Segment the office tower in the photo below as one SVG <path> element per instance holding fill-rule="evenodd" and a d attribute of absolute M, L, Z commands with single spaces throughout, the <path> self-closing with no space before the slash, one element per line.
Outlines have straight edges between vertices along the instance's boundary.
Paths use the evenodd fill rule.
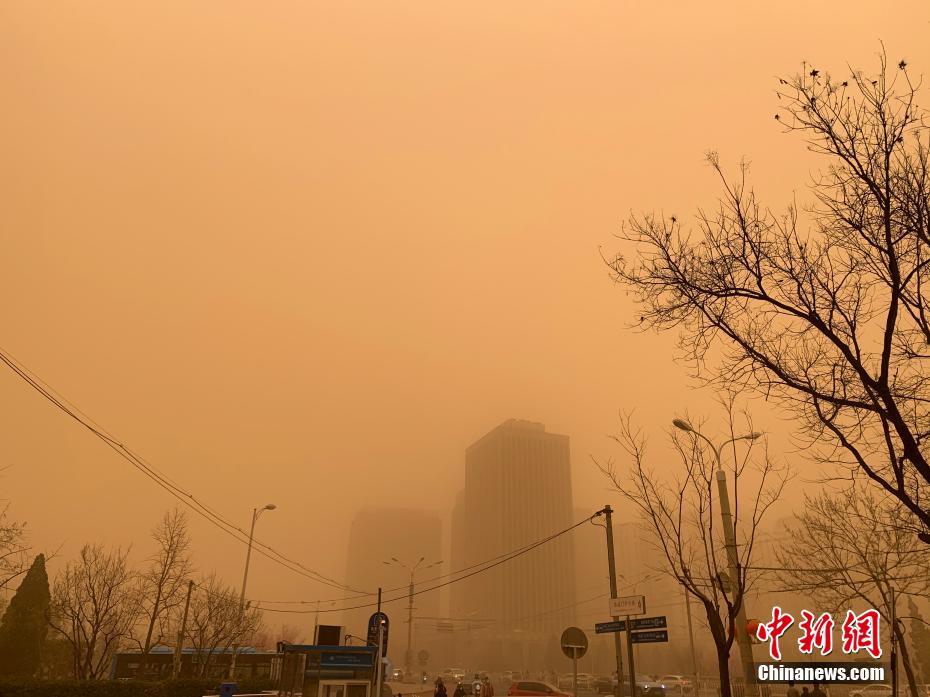
<path fill-rule="evenodd" d="M 466 449 L 464 512 L 464 545 L 466 565 L 471 565 L 516 551 L 573 525 L 573 517 L 569 437 L 546 432 L 544 424 L 509 419 Z M 484 669 L 539 670 L 559 659 L 558 638 L 562 630 L 573 622 L 575 593 L 573 533 L 569 533 L 464 582 L 464 608 L 466 616 L 494 623 L 488 627 L 475 630 L 471 639 L 472 659 Z"/>
<path fill-rule="evenodd" d="M 437 585 L 436 578 L 442 574 L 444 565 L 433 565 L 441 560 L 441 519 L 437 513 L 418 510 L 387 508 L 364 508 L 357 513 L 351 525 L 347 558 L 346 582 L 351 588 L 374 592 L 380 585 L 384 590 L 384 610 L 390 618 L 388 658 L 398 667 L 403 667 L 407 644 L 408 610 L 407 590 L 411 575 L 409 570 L 419 565 L 414 575 L 415 591 Z M 413 648 L 416 654 L 431 643 L 431 638 L 425 634 L 417 638 L 418 618 L 435 618 L 439 616 L 439 591 L 435 590 L 413 596 L 414 634 Z M 369 619 L 375 608 L 368 607 L 345 611 L 344 618 L 347 632 L 364 640 Z M 366 605 L 375 601 L 373 596 L 353 599 L 349 596 L 344 600 L 345 606 Z M 419 669 L 419 660 L 413 664 Z"/>

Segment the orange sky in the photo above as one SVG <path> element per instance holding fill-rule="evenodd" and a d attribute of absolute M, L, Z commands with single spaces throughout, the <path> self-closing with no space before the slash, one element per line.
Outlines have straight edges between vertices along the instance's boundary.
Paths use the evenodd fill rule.
<path fill-rule="evenodd" d="M 618 410 L 632 408 L 657 439 L 675 412 L 707 413 L 710 395 L 688 390 L 685 368 L 673 363 L 674 336 L 638 335 L 624 328 L 636 309 L 608 277 L 597 250 L 618 250 L 613 234 L 630 210 L 660 208 L 684 218 L 717 193 L 702 154 L 716 148 L 727 162 L 749 156 L 762 198 L 779 207 L 806 184 L 813 162 L 798 139 L 781 134 L 774 120 L 776 76 L 794 72 L 805 58 L 821 69 L 842 72 L 846 61 L 871 70 L 882 39 L 893 62 L 906 56 L 915 73 L 930 73 L 930 5 L 914 2 L 710 2 L 354 0 L 323 2 L 44 2 L 7 0 L 0 5 L 1 345 L 164 471 L 245 525 L 251 507 L 273 500 L 280 508 L 261 520 L 260 536 L 331 576 L 342 577 L 348 524 L 358 506 L 386 501 L 447 511 L 461 482 L 465 446 L 508 417 L 534 419 L 572 438 L 577 505 L 600 505 L 609 499 L 588 456 L 614 453 L 607 439 Z M 37 548 L 62 548 L 62 560 L 93 539 L 148 550 L 144 535 L 172 500 L 4 370 L 0 373 L 0 485 L 14 517 L 28 520 Z M 241 547 L 205 524 L 194 522 L 199 567 L 238 583 Z M 249 585 L 257 597 L 318 597 L 323 591 L 258 559 Z M 778 434 L 786 428 L 760 409 L 757 422 Z"/>

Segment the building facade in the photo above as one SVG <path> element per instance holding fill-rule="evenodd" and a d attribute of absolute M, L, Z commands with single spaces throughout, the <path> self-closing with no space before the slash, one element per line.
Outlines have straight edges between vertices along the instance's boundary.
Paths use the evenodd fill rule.
<path fill-rule="evenodd" d="M 453 540 L 452 546 L 463 550 L 465 567 L 497 559 L 572 526 L 573 516 L 569 437 L 547 432 L 543 424 L 509 419 L 466 449 L 465 468 L 464 514 L 460 524 L 464 542 Z M 473 622 L 466 623 L 468 657 L 476 666 L 489 670 L 539 670 L 559 657 L 558 636 L 573 620 L 575 590 L 573 533 L 569 533 L 462 582 L 461 612 Z"/>
<path fill-rule="evenodd" d="M 388 657 L 395 666 L 403 666 L 407 644 L 408 610 L 407 591 L 410 580 L 409 568 L 419 566 L 414 576 L 415 591 L 439 584 L 436 578 L 442 575 L 444 565 L 435 563 L 441 561 L 442 526 L 439 514 L 427 511 L 395 508 L 364 508 L 357 513 L 351 525 L 347 558 L 346 582 L 351 588 L 374 592 L 379 586 L 383 589 L 384 610 L 390 618 Z M 438 617 L 440 613 L 439 590 L 416 594 L 413 599 L 414 630 L 418 626 L 417 617 Z M 365 639 L 368 620 L 375 609 L 368 607 L 345 611 L 343 618 L 347 633 Z M 347 598 L 343 601 L 347 607 L 372 603 L 373 597 Z M 418 637 L 414 631 L 413 642 L 414 656 L 419 652 Z M 423 636 L 419 640 L 427 643 L 430 638 Z"/>

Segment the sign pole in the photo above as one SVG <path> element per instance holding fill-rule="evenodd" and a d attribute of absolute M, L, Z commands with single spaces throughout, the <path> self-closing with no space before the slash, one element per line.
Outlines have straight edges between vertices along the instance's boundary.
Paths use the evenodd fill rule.
<path fill-rule="evenodd" d="M 605 515 L 609 579 L 611 596 L 613 598 L 617 597 L 617 585 L 612 520 L 612 508 L 607 504 L 603 510 Z M 621 639 L 618 633 L 614 633 L 615 653 L 615 664 L 617 676 L 617 684 L 615 690 L 615 697 L 621 697 L 622 693 L 623 675 L 622 648 Z M 612 616 L 615 621 L 619 620 L 619 616 Z M 630 697 L 635 697 L 635 692 L 631 692 Z"/>
<path fill-rule="evenodd" d="M 575 647 L 573 647 L 573 683 L 574 697 L 578 697 L 578 682 L 577 678 L 578 674 L 577 666 L 578 658 L 578 649 Z"/>
<path fill-rule="evenodd" d="M 626 618 L 626 631 L 629 669 L 630 673 L 630 693 L 631 697 L 635 697 L 636 693 L 636 682 L 634 658 L 632 635 L 632 626 L 631 619 L 628 615 Z"/>
<path fill-rule="evenodd" d="M 687 618 L 692 666 L 693 673 L 695 677 L 695 695 L 699 694 L 700 676 L 695 648 L 690 599 L 690 593 L 683 585 Z"/>
<path fill-rule="evenodd" d="M 376 693 L 375 697 L 381 697 L 382 687 L 382 660 L 383 632 L 384 626 L 383 621 L 380 615 L 381 609 L 381 602 L 382 590 L 380 586 L 378 589 L 377 602 L 378 624 L 376 663 L 375 669 L 376 671 Z"/>

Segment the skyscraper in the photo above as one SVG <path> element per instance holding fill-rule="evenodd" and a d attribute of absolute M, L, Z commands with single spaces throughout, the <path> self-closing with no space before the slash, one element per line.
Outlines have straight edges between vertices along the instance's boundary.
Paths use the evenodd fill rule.
<path fill-rule="evenodd" d="M 464 513 L 465 565 L 472 565 L 507 554 L 569 527 L 573 523 L 569 437 L 546 432 L 544 424 L 509 419 L 466 449 Z M 486 669 L 539 669 L 558 655 L 558 635 L 572 621 L 575 592 L 573 539 L 570 533 L 463 582 L 465 615 L 495 622 L 476 643 L 473 659 Z"/>
<path fill-rule="evenodd" d="M 379 585 L 385 590 L 383 610 L 391 617 L 388 656 L 395 665 L 403 666 L 407 643 L 408 611 L 407 590 L 411 573 L 403 567 L 413 568 L 423 558 L 420 569 L 441 561 L 441 520 L 439 515 L 428 511 L 388 508 L 364 508 L 357 513 L 351 525 L 347 558 L 346 583 L 353 588 L 374 592 Z M 345 611 L 344 620 L 348 634 L 365 638 L 368 619 L 375 609 L 368 607 Z M 439 613 L 439 591 L 430 591 L 413 597 L 414 617 L 437 617 Z M 436 578 L 443 573 L 440 565 L 417 571 L 414 578 L 417 583 Z M 346 606 L 365 605 L 375 601 L 371 596 L 359 599 L 346 598 Z M 415 652 L 420 648 L 414 635 L 413 645 Z"/>

